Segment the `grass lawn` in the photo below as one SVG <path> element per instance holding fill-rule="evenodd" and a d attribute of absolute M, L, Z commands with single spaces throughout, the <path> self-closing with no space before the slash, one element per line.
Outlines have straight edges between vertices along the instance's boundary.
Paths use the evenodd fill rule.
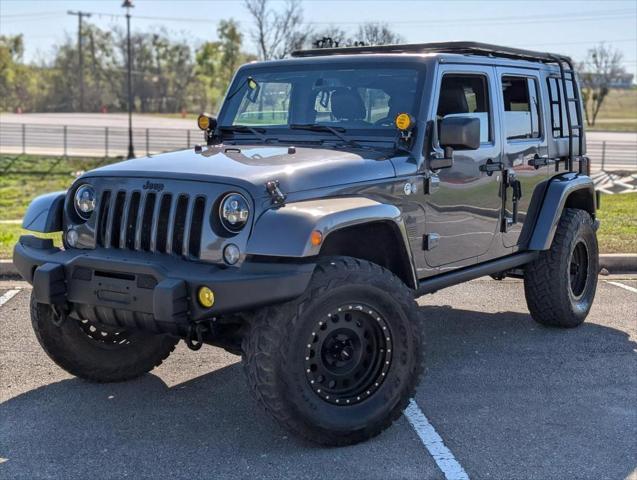
<path fill-rule="evenodd" d="M 55 191 L 66 190 L 80 173 L 96 167 L 99 163 L 103 164 L 116 161 L 116 159 L 80 158 L 61 159 L 53 157 L 0 155 L 0 258 L 11 258 L 13 246 L 21 234 L 33 233 L 21 229 L 19 223 L 2 223 L 3 221 L 21 219 L 28 205 L 33 198 L 41 194 Z M 60 234 L 52 234 L 47 236 L 60 244 Z M 50 168 L 59 160 L 58 164 L 52 169 Z M 8 173 L 3 173 L 8 166 Z"/>
<path fill-rule="evenodd" d="M 0 155 L 0 220 L 12 220 L 21 218 L 29 203 L 34 197 L 45 193 L 67 189 L 81 172 L 93 169 L 98 165 L 116 161 L 116 159 L 105 160 L 97 158 L 77 158 L 61 159 L 54 157 Z M 59 159 L 60 161 L 51 171 L 51 168 Z M 8 173 L 3 172 L 9 166 Z"/>
<path fill-rule="evenodd" d="M 637 193 L 628 193 L 626 194 L 602 195 L 601 202 L 601 207 L 597 214 L 601 224 L 598 234 L 598 239 L 601 253 L 637 253 Z"/>
<path fill-rule="evenodd" d="M 21 234 L 30 233 L 21 229 L 19 223 L 2 223 L 2 221 L 21 219 L 30 201 L 35 197 L 43 193 L 67 189 L 79 172 L 94 168 L 98 162 L 107 163 L 98 159 L 63 159 L 49 174 L 33 173 L 34 172 L 47 172 L 56 158 L 32 156 L 14 157 L 0 155 L 0 258 L 7 258 L 11 256 L 13 246 Z M 601 253 L 637 253 L 637 192 L 629 194 L 603 195 L 599 215 L 601 225 L 598 235 Z M 13 164 L 7 174 L 2 173 L 12 160 Z M 59 234 L 49 236 L 59 242 Z M 116 159 L 110 159 L 106 162 L 116 161 Z"/>
<path fill-rule="evenodd" d="M 637 132 L 637 87 L 629 89 L 612 89 L 604 100 L 594 126 L 586 126 L 586 130 L 595 131 Z"/>

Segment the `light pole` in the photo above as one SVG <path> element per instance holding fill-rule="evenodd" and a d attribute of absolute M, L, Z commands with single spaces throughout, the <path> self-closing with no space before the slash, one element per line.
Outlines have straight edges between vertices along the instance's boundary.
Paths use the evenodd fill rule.
<path fill-rule="evenodd" d="M 132 116 L 133 103 L 132 80 L 132 61 L 131 48 L 130 25 L 130 9 L 134 7 L 132 0 L 124 0 L 122 7 L 126 9 L 127 31 L 127 76 L 128 98 L 128 108 L 129 140 L 127 159 L 135 158 L 133 143 Z"/>

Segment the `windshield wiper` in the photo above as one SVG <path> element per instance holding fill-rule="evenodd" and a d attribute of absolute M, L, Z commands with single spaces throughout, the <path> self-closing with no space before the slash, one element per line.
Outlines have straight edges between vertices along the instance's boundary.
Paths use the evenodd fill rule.
<path fill-rule="evenodd" d="M 306 130 L 320 132 L 329 132 L 343 141 L 347 144 L 354 147 L 359 148 L 364 148 L 359 143 L 353 140 L 347 138 L 343 133 L 346 132 L 346 129 L 342 127 L 333 127 L 325 125 L 317 124 L 290 124 L 289 127 L 291 129 Z"/>
<path fill-rule="evenodd" d="M 222 131 L 237 132 L 252 133 L 261 140 L 265 142 L 268 140 L 263 134 L 267 131 L 263 128 L 257 128 L 244 125 L 232 125 L 228 126 L 221 126 L 217 128 Z"/>

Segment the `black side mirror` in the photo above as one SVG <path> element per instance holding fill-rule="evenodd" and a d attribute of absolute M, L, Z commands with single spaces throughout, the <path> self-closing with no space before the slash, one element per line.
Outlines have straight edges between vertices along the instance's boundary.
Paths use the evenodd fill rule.
<path fill-rule="evenodd" d="M 449 116 L 442 119 L 440 128 L 439 143 L 445 149 L 450 148 L 454 150 L 475 150 L 479 148 L 480 144 L 480 120 L 474 117 L 458 116 Z"/>
<path fill-rule="evenodd" d="M 436 170 L 444 168 L 449 168 L 453 166 L 453 150 L 474 150 L 479 148 L 480 144 L 480 121 L 478 118 L 465 116 L 447 116 L 440 121 L 439 128 L 438 143 L 444 150 L 444 154 L 441 159 L 439 155 L 429 159 L 429 169 Z"/>

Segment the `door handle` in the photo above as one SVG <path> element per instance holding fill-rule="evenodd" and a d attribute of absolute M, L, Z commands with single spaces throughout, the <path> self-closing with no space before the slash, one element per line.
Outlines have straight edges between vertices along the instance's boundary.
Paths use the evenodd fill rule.
<path fill-rule="evenodd" d="M 534 158 L 528 160 L 528 165 L 533 167 L 538 170 L 541 166 L 545 166 L 551 164 L 555 162 L 555 160 L 548 157 L 549 156 L 544 156 L 540 157 L 540 156 L 536 154 Z"/>
<path fill-rule="evenodd" d="M 502 162 L 493 162 L 492 159 L 488 159 L 486 163 L 482 165 L 479 166 L 479 170 L 482 172 L 486 172 L 488 176 L 492 176 L 493 172 L 499 171 L 501 171 L 505 168 Z"/>

